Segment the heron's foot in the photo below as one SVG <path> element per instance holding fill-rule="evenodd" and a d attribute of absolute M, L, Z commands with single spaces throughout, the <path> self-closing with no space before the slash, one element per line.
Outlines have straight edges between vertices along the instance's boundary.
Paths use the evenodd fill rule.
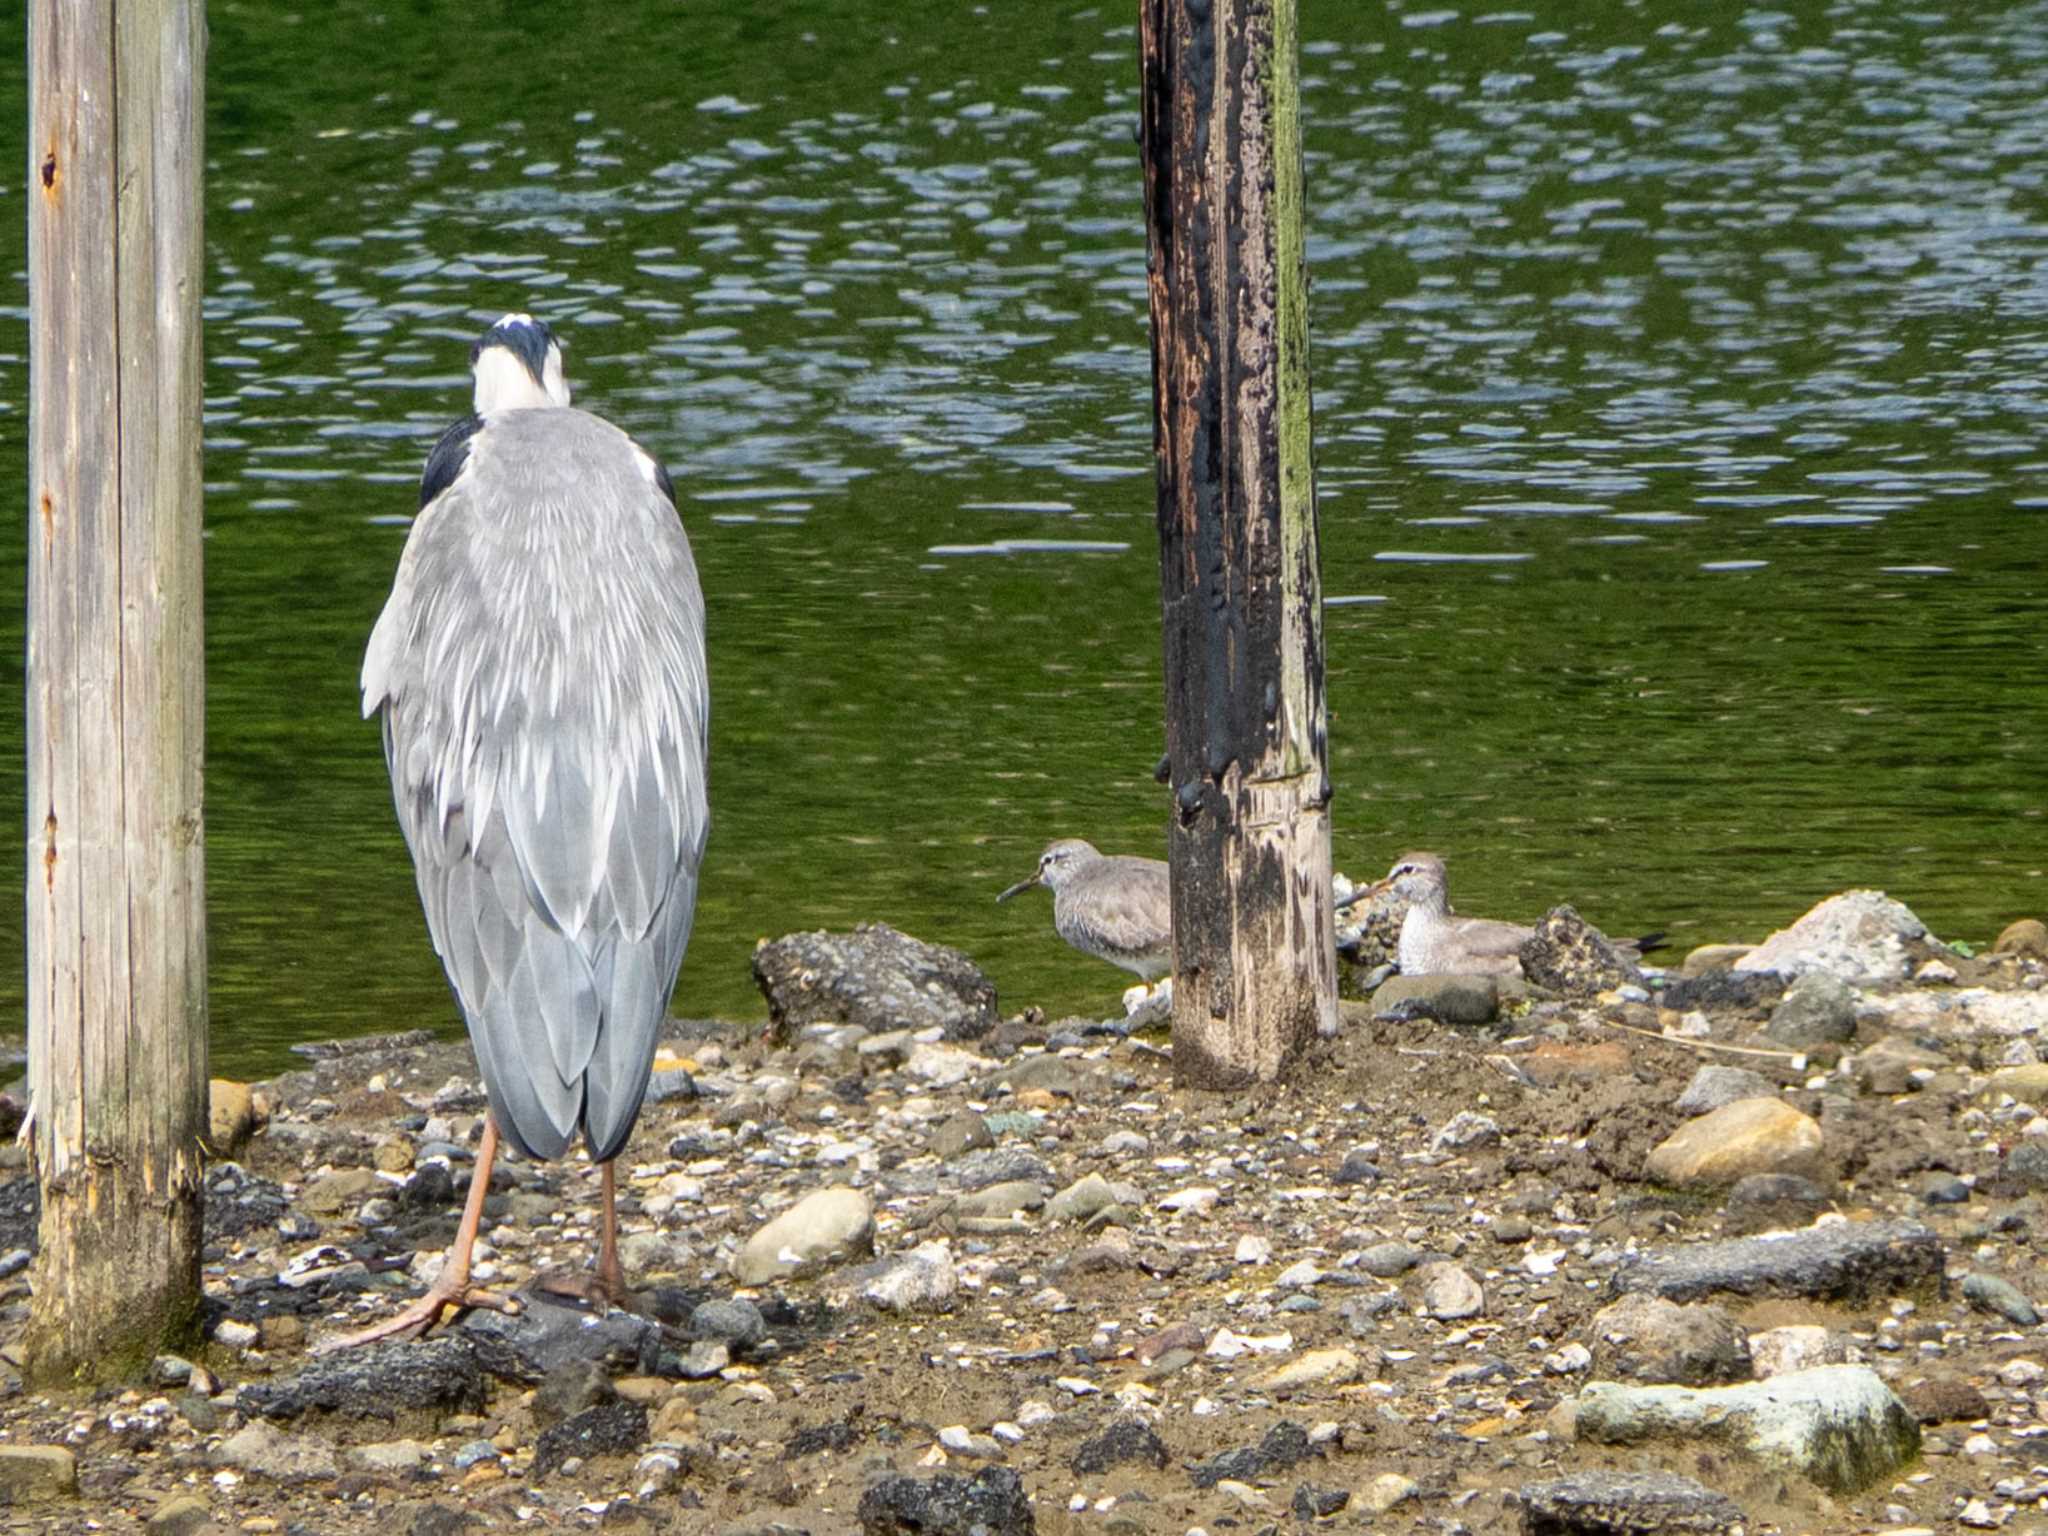
<path fill-rule="evenodd" d="M 420 1298 L 386 1321 L 354 1333 L 323 1340 L 314 1347 L 313 1354 L 326 1354 L 388 1338 L 421 1338 L 442 1319 L 442 1313 L 482 1306 L 516 1316 L 523 1308 L 516 1298 L 459 1281 L 436 1280 Z"/>
<path fill-rule="evenodd" d="M 531 1289 L 549 1295 L 578 1301 L 600 1314 L 614 1308 L 631 1312 L 641 1312 L 638 1295 L 627 1286 L 622 1273 L 607 1275 L 600 1271 L 559 1269 L 542 1272 L 531 1281 Z"/>

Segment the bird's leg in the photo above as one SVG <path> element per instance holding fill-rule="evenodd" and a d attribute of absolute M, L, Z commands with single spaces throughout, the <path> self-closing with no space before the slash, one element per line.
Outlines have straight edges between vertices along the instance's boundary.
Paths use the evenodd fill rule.
<path fill-rule="evenodd" d="M 615 1204 L 615 1163 L 609 1160 L 601 1165 L 601 1211 L 599 1256 L 594 1273 L 573 1272 L 548 1274 L 535 1282 L 537 1286 L 552 1293 L 578 1298 L 593 1306 L 632 1310 L 633 1294 L 627 1286 L 617 1247 L 617 1224 Z"/>
<path fill-rule="evenodd" d="M 479 1230 L 498 1142 L 496 1122 L 487 1115 L 461 1222 L 440 1271 L 423 1296 L 389 1320 L 362 1331 L 322 1342 L 316 1352 L 338 1350 L 393 1336 L 421 1336 L 439 1320 L 444 1310 L 483 1306 L 516 1314 L 520 1309 L 516 1299 L 469 1285 L 472 1249 Z"/>

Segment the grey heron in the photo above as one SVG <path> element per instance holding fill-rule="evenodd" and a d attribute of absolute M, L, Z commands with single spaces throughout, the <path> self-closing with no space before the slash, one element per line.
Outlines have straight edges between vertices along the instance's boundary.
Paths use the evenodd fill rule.
<path fill-rule="evenodd" d="M 499 1139 L 536 1160 L 561 1157 L 580 1134 L 602 1172 L 602 1233 L 595 1273 L 575 1287 L 597 1301 L 626 1296 L 617 1250 L 613 1160 L 627 1142 L 646 1091 L 659 1030 L 689 937 L 709 819 L 706 782 L 708 703 L 702 592 L 667 472 L 620 428 L 570 405 L 560 345 L 544 321 L 508 313 L 472 349 L 473 412 L 443 433 L 424 467 L 419 510 L 362 665 L 362 712 L 380 717 L 393 795 L 431 937 L 464 1017 L 490 1103 L 461 1224 L 438 1277 L 401 1315 L 339 1344 L 429 1329 L 448 1308 L 517 1305 L 470 1283 L 471 1257 Z"/>

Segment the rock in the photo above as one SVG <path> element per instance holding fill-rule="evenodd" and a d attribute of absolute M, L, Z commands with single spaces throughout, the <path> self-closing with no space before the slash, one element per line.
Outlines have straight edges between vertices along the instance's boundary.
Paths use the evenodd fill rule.
<path fill-rule="evenodd" d="M 2018 1100 L 2037 1104 L 2048 1103 L 2048 1063 L 2035 1062 L 1998 1068 L 1991 1073 L 1986 1086 L 1986 1094 L 2008 1094 Z"/>
<path fill-rule="evenodd" d="M 406 1529 L 406 1536 L 463 1536 L 482 1527 L 482 1521 L 471 1511 L 447 1504 L 425 1503 L 413 1507 L 411 1523 Z"/>
<path fill-rule="evenodd" d="M 276 1481 L 290 1483 L 338 1477 L 341 1468 L 334 1447 L 319 1437 L 303 1433 L 287 1433 L 266 1420 L 257 1419 L 226 1439 L 214 1454 L 217 1464 Z"/>
<path fill-rule="evenodd" d="M 1055 1222 L 1084 1222 L 1099 1212 L 1119 1203 L 1116 1193 L 1107 1181 L 1097 1174 L 1090 1174 L 1053 1196 L 1045 1208 L 1046 1219 Z"/>
<path fill-rule="evenodd" d="M 973 1191 L 1002 1183 L 1027 1182 L 1050 1185 L 1055 1182 L 1051 1171 L 1042 1159 L 1027 1149 L 1013 1146 L 970 1152 L 946 1171 L 962 1190 Z"/>
<path fill-rule="evenodd" d="M 1484 1293 L 1479 1281 L 1460 1265 L 1447 1261 L 1439 1261 L 1426 1266 L 1419 1272 L 1423 1282 L 1422 1305 L 1429 1316 L 1442 1320 L 1457 1320 L 1481 1315 L 1485 1306 Z"/>
<path fill-rule="evenodd" d="M 948 1040 L 979 1039 L 994 1030 L 999 1018 L 995 986 L 961 951 L 916 940 L 885 924 L 860 924 L 848 935 L 820 931 L 792 934 L 757 947 L 751 960 L 754 976 L 768 1002 L 772 1028 L 779 1039 L 788 1039 L 804 1026 L 818 1022 L 854 1024 L 875 1032 L 940 1027 Z"/>
<path fill-rule="evenodd" d="M 941 1310 L 951 1306 L 958 1289 L 958 1276 L 950 1247 L 944 1241 L 932 1241 L 851 1272 L 831 1288 L 835 1299 L 850 1292 L 881 1311 L 897 1313 L 921 1310 Z"/>
<path fill-rule="evenodd" d="M 1906 945 L 1927 940 L 1927 928 L 1908 908 L 1877 891 L 1860 890 L 1829 897 L 1786 929 L 1775 933 L 1735 964 L 1735 972 L 1773 971 L 1789 977 L 1822 970 L 1850 983 L 1867 984 L 1904 981 L 1910 976 L 1914 961 Z"/>
<path fill-rule="evenodd" d="M 1919 1196 L 1925 1203 L 1934 1205 L 1967 1203 L 1971 1193 L 1970 1186 L 1961 1179 L 1951 1174 L 1930 1172 L 1921 1177 L 1917 1185 Z"/>
<path fill-rule="evenodd" d="M 730 1347 L 720 1341 L 698 1340 L 691 1343 L 683 1355 L 676 1369 L 677 1374 L 685 1381 L 707 1380 L 722 1373 L 731 1363 Z"/>
<path fill-rule="evenodd" d="M 1591 1329 L 1600 1347 L 1599 1366 L 1603 1374 L 1622 1379 L 1700 1386 L 1747 1380 L 1753 1372 L 1746 1336 L 1725 1311 L 1710 1304 L 1680 1304 L 1660 1297 L 1638 1294 L 1626 1296 L 1595 1314 Z"/>
<path fill-rule="evenodd" d="M 1490 1116 L 1472 1110 L 1461 1110 L 1436 1132 L 1431 1141 L 1431 1150 L 1439 1152 L 1459 1152 L 1499 1145 L 1502 1130 L 1497 1121 Z"/>
<path fill-rule="evenodd" d="M 1405 1018 L 1429 1018 L 1450 1025 L 1484 1025 L 1493 1019 L 1498 1009 L 1499 993 L 1495 977 L 1480 975 L 1441 974 L 1418 976 L 1397 975 L 1382 983 L 1372 996 L 1371 1006 L 1375 1015 Z"/>
<path fill-rule="evenodd" d="M 2014 921 L 2001 931 L 1993 945 L 1993 952 L 2037 959 L 2048 959 L 2048 925 L 2035 918 L 2025 918 Z"/>
<path fill-rule="evenodd" d="M 998 1069 L 984 1086 L 984 1095 L 992 1096 L 995 1090 L 1006 1089 L 1016 1094 L 1039 1090 L 1067 1098 L 1079 1097 L 1083 1084 L 1083 1075 L 1074 1062 L 1050 1051 L 1020 1056 Z"/>
<path fill-rule="evenodd" d="M 958 1216 L 991 1219 L 1008 1217 L 1017 1211 L 1036 1210 L 1045 1205 L 1048 1196 L 1043 1185 L 1029 1181 L 1007 1181 L 961 1194 L 954 1202 L 954 1211 Z"/>
<path fill-rule="evenodd" d="M 1828 1224 L 1789 1234 L 1747 1238 L 1639 1252 L 1623 1257 L 1609 1284 L 1616 1295 L 1640 1292 L 1685 1302 L 1717 1293 L 1864 1302 L 1901 1294 L 1939 1293 L 1943 1285 L 1944 1251 L 1936 1233 L 1915 1221 Z"/>
<path fill-rule="evenodd" d="M 1848 1363 L 1849 1354 L 1846 1341 L 1819 1325 L 1804 1324 L 1775 1327 L 1750 1336 L 1748 1344 L 1756 1378 L 1762 1380 L 1824 1365 Z"/>
<path fill-rule="evenodd" d="M 1704 1065 L 1698 1068 L 1674 1105 L 1682 1113 L 1695 1116 L 1706 1114 L 1744 1099 L 1775 1097 L 1777 1086 L 1758 1073 L 1745 1068 L 1717 1065 Z"/>
<path fill-rule="evenodd" d="M 566 1361 L 554 1369 L 541 1381 L 533 1397 L 532 1410 L 535 1421 L 545 1429 L 589 1408 L 614 1400 L 617 1395 L 603 1366 L 590 1358 Z"/>
<path fill-rule="evenodd" d="M 648 1416 L 644 1406 L 623 1400 L 616 1400 L 586 1409 L 544 1431 L 535 1441 L 532 1476 L 537 1479 L 545 1476 L 572 1456 L 586 1458 L 594 1455 L 623 1454 L 638 1449 L 648 1439 Z"/>
<path fill-rule="evenodd" d="M 1686 1477 L 1670 1472 L 1614 1472 L 1588 1471 L 1521 1488 L 1522 1536 L 1724 1536 L 1744 1522 L 1743 1511 L 1728 1498 Z"/>
<path fill-rule="evenodd" d="M 1899 1396 L 1920 1423 L 1969 1422 L 1987 1418 L 1992 1409 L 1983 1392 L 1973 1383 L 1961 1376 L 1945 1374 L 1910 1381 L 1899 1389 Z"/>
<path fill-rule="evenodd" d="M 248 1084 L 216 1077 L 209 1082 L 209 1130 L 208 1143 L 210 1155 L 217 1158 L 231 1158 L 257 1127 L 258 1119 L 252 1092 Z"/>
<path fill-rule="evenodd" d="M 1980 1310 L 2002 1317 L 2019 1326 L 2031 1327 L 2040 1323 L 2040 1316 L 2036 1308 L 2016 1286 L 2000 1277 L 1974 1270 L 1963 1280 L 1962 1291 L 1964 1298 Z"/>
<path fill-rule="evenodd" d="M 2048 1146 L 2038 1141 L 2028 1141 L 2012 1148 L 2006 1155 L 2002 1172 L 2022 1189 L 2048 1189 Z"/>
<path fill-rule="evenodd" d="M 1397 1241 L 1387 1241 L 1367 1247 L 1360 1255 L 1358 1267 L 1374 1278 L 1391 1279 L 1406 1273 L 1422 1262 L 1425 1256 L 1422 1250 L 1408 1243 Z"/>
<path fill-rule="evenodd" d="M 1803 1371 L 1760 1382 L 1704 1389 L 1592 1383 L 1577 1398 L 1576 1425 L 1579 1438 L 1605 1444 L 1632 1444 L 1647 1440 L 1713 1441 L 1743 1452 L 1774 1470 L 1798 1474 L 1834 1493 L 1854 1492 L 1888 1476 L 1919 1455 L 1919 1424 L 1872 1369 L 1844 1364 Z"/>
<path fill-rule="evenodd" d="M 1036 1527 L 1030 1501 L 1017 1472 L 1007 1467 L 987 1467 L 970 1479 L 943 1474 L 926 1477 L 888 1475 L 866 1488 L 856 1509 L 862 1536 L 1035 1536 Z"/>
<path fill-rule="evenodd" d="M 734 1298 L 705 1301 L 694 1308 L 690 1316 L 687 1332 L 693 1340 L 723 1343 L 736 1350 L 744 1350 L 761 1343 L 767 1334 L 766 1322 L 758 1307 L 750 1300 Z"/>
<path fill-rule="evenodd" d="M 1561 905 L 1547 912 L 1518 951 L 1522 969 L 1529 983 L 1552 991 L 1573 994 L 1589 994 L 1628 985 L 1643 986 L 1644 979 L 1632 952 L 1625 950 L 1583 920 L 1571 905 Z"/>
<path fill-rule="evenodd" d="M 467 1339 L 459 1335 L 418 1341 L 387 1341 L 315 1359 L 296 1374 L 275 1381 L 243 1384 L 236 1397 L 236 1407 L 246 1415 L 284 1421 L 315 1410 L 353 1418 L 393 1419 L 399 1412 L 414 1410 L 480 1412 L 485 1400 L 485 1373 Z"/>
<path fill-rule="evenodd" d="M 1919 1088 L 1915 1073 L 1938 1071 L 1949 1065 L 1945 1057 L 1916 1045 L 1902 1036 L 1888 1034 L 1868 1048 L 1857 1053 L 1853 1065 L 1853 1076 L 1862 1090 L 1873 1095 L 1894 1096 Z"/>
<path fill-rule="evenodd" d="M 1384 1514 L 1400 1504 L 1415 1498 L 1420 1494 L 1420 1485 L 1413 1479 L 1399 1473 L 1387 1472 L 1375 1476 L 1357 1495 L 1356 1504 L 1370 1515 Z"/>
<path fill-rule="evenodd" d="M 1580 1044 L 1544 1039 L 1516 1061 L 1525 1075 L 1540 1087 L 1551 1088 L 1566 1082 L 1589 1083 L 1616 1076 L 1631 1070 L 1633 1058 L 1629 1048 L 1616 1040 Z"/>
<path fill-rule="evenodd" d="M 1855 1038 L 1856 1029 L 1857 994 L 1847 981 L 1827 970 L 1808 970 L 1794 979 L 1773 1011 L 1765 1032 L 1771 1038 L 1790 1047 L 1806 1048 L 1845 1043 Z"/>
<path fill-rule="evenodd" d="M 1351 1497 L 1349 1490 L 1320 1488 L 1308 1483 L 1298 1485 L 1288 1507 L 1298 1520 L 1308 1522 L 1327 1518 L 1341 1511 L 1349 1504 Z"/>
<path fill-rule="evenodd" d="M 688 1248 L 669 1235 L 659 1231 L 627 1233 L 618 1240 L 618 1255 L 628 1288 L 634 1291 L 650 1289 L 660 1281 L 673 1278 L 689 1258 Z"/>
<path fill-rule="evenodd" d="M 351 1210 L 370 1194 L 386 1187 L 375 1171 L 367 1168 L 349 1168 L 324 1175 L 309 1182 L 301 1192 L 299 1202 L 303 1208 L 317 1215 L 333 1217 L 346 1210 Z"/>
<path fill-rule="evenodd" d="M 1271 1428 L 1258 1444 L 1227 1451 L 1190 1466 L 1189 1475 L 1197 1489 L 1209 1489 L 1226 1480 L 1245 1481 L 1268 1476 L 1304 1461 L 1316 1453 L 1306 1431 L 1292 1421 L 1282 1420 Z"/>
<path fill-rule="evenodd" d="M 874 1228 L 872 1206 L 867 1194 L 846 1186 L 834 1186 L 808 1195 L 759 1229 L 746 1243 L 734 1261 L 734 1274 L 743 1285 L 758 1286 L 775 1279 L 811 1272 L 872 1249 Z"/>
<path fill-rule="evenodd" d="M 1696 1010 L 1711 1013 L 1755 1013 L 1771 1007 L 1784 992 L 1786 979 L 1772 972 L 1752 972 L 1732 970 L 1710 972 L 1668 983 L 1659 996 L 1659 1007 L 1682 1013 Z"/>
<path fill-rule="evenodd" d="M 1739 1233 L 1804 1228 L 1829 1209 L 1831 1202 L 1825 1190 L 1808 1178 L 1790 1174 L 1753 1174 L 1738 1180 L 1729 1192 L 1723 1205 L 1730 1225 Z"/>
<path fill-rule="evenodd" d="M 1153 1429 L 1141 1419 L 1127 1417 L 1117 1419 L 1099 1433 L 1084 1440 L 1076 1449 L 1069 1461 L 1070 1470 L 1079 1475 L 1092 1476 L 1106 1472 L 1115 1466 L 1131 1462 L 1145 1462 L 1157 1469 L 1165 1469 L 1170 1459 L 1169 1449 Z"/>
<path fill-rule="evenodd" d="M 1728 971 L 1752 949 L 1750 945 L 1723 943 L 1709 943 L 1697 946 L 1684 957 L 1680 968 L 1682 977 L 1690 979 Z"/>
<path fill-rule="evenodd" d="M 79 1490 L 76 1457 L 70 1449 L 52 1445 L 0 1445 L 0 1504 L 40 1499 L 75 1496 Z"/>
<path fill-rule="evenodd" d="M 481 1308 L 466 1313 L 453 1337 L 466 1341 L 477 1362 L 492 1376 L 515 1382 L 538 1383 L 571 1363 L 588 1362 L 611 1374 L 651 1370 L 661 1346 L 660 1326 L 647 1317 L 617 1309 L 597 1317 L 566 1300 L 535 1291 L 523 1297 L 523 1310 L 516 1316 Z"/>
<path fill-rule="evenodd" d="M 957 1086 L 981 1074 L 993 1065 L 991 1061 L 964 1048 L 942 1042 L 919 1042 L 913 1044 L 905 1060 L 904 1069 L 908 1075 L 938 1088 Z"/>
<path fill-rule="evenodd" d="M 1731 1184 L 1748 1175 L 1759 1173 L 1792 1173 L 1810 1177 L 1822 1169 L 1823 1138 L 1819 1123 L 1776 1097 L 1738 1100 L 1686 1123 L 1648 1154 L 1647 1171 L 1652 1180 L 1681 1188 Z"/>
<path fill-rule="evenodd" d="M 1307 1352 L 1278 1366 L 1256 1379 L 1254 1385 L 1261 1390 L 1280 1391 L 1321 1384 L 1342 1385 L 1358 1380 L 1362 1373 L 1362 1363 L 1357 1353 L 1346 1347 L 1338 1346 Z"/>
<path fill-rule="evenodd" d="M 431 1454 L 427 1446 L 412 1438 L 353 1446 L 348 1451 L 348 1461 L 363 1470 L 394 1478 L 403 1477 L 419 1470 L 427 1464 Z"/>
<path fill-rule="evenodd" d="M 150 1514 L 145 1528 L 153 1536 L 197 1536 L 212 1526 L 210 1507 L 204 1499 L 188 1494 L 170 1496 Z"/>
<path fill-rule="evenodd" d="M 976 1112 L 963 1109 L 950 1116 L 933 1131 L 928 1144 L 931 1151 L 942 1159 L 953 1159 L 970 1150 L 994 1146 L 995 1140 L 984 1116 Z"/>
<path fill-rule="evenodd" d="M 1353 1148 L 1345 1157 L 1342 1163 L 1331 1175 L 1332 1182 L 1341 1185 L 1378 1183 L 1383 1176 L 1382 1171 L 1373 1160 L 1371 1153 L 1366 1148 Z"/>

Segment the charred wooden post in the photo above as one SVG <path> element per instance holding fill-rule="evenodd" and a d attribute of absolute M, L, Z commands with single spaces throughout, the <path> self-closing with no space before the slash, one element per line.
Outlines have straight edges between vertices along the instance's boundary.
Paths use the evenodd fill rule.
<path fill-rule="evenodd" d="M 1141 136 L 1146 205 L 1172 828 L 1169 843 L 1175 952 L 1174 1057 L 1178 1081 L 1217 1088 L 1277 1077 L 1316 1033 L 1334 1033 L 1336 999 L 1318 537 L 1312 461 L 1295 0 L 1140 0 Z"/>
<path fill-rule="evenodd" d="M 156 1351 L 193 1338 L 200 1300 L 201 1152 L 207 1104 L 202 792 L 201 383 L 203 0 L 69 0 L 29 6 L 30 509 L 27 684 L 28 794 L 27 993 L 34 1157 L 43 1199 L 27 1349 L 37 1378 L 136 1375 Z"/>

